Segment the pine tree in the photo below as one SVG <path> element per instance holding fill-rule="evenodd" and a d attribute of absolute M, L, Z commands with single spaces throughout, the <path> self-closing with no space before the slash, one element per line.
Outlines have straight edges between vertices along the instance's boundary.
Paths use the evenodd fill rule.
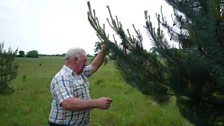
<path fill-rule="evenodd" d="M 1 43 L 0 41 L 0 93 L 9 93 L 7 92 L 12 91 L 12 88 L 9 87 L 8 84 L 10 81 L 16 78 L 17 74 L 18 65 L 14 62 L 15 57 L 17 53 L 17 49 L 16 51 L 12 51 L 11 49 L 5 50 L 4 47 L 4 43 Z"/>
<path fill-rule="evenodd" d="M 94 10 L 92 10 L 89 1 L 88 4 L 89 9 L 88 16 L 89 22 L 96 32 L 101 42 L 108 44 L 109 48 L 109 56 L 114 59 L 117 67 L 127 82 L 138 89 L 145 94 L 151 96 L 156 100 L 160 102 L 168 101 L 170 97 L 176 97 L 176 102 L 183 116 L 185 117 L 196 126 L 220 126 L 224 125 L 224 0 L 166 0 L 166 2 L 174 8 L 174 25 L 168 25 L 162 13 L 157 15 L 158 24 L 158 28 L 153 27 L 149 15 L 145 11 L 145 16 L 146 22 L 145 27 L 151 37 L 154 47 L 149 51 L 143 48 L 142 43 L 142 34 L 133 26 L 136 35 L 130 35 L 129 30 L 125 31 L 121 23 L 116 16 L 113 16 L 108 5 L 109 16 L 108 23 L 120 38 L 120 43 L 115 38 L 111 40 L 104 29 L 99 22 Z M 179 45 L 178 49 L 169 44 L 169 40 L 175 41 Z M 166 38 L 161 27 L 165 28 L 170 38 Z"/>

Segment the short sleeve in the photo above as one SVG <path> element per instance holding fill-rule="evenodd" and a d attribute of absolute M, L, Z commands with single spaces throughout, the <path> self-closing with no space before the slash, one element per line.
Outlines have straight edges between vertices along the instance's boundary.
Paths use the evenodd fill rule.
<path fill-rule="evenodd" d="M 89 77 L 92 75 L 92 66 L 90 65 L 88 65 L 84 67 L 83 74 L 84 76 Z"/>
<path fill-rule="evenodd" d="M 58 103 L 61 104 L 61 102 L 65 99 L 72 97 L 73 97 L 73 90 L 71 89 L 70 82 L 69 80 L 62 76 L 61 75 L 61 79 L 57 80 L 55 80 L 52 84 L 53 89 L 52 87 L 52 93 Z"/>

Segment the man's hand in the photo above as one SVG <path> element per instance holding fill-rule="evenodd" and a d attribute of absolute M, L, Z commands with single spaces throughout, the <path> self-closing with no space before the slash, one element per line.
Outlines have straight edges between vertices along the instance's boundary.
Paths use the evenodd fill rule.
<path fill-rule="evenodd" d="M 101 98 L 95 99 L 96 105 L 97 108 L 104 109 L 109 109 L 110 107 L 110 103 L 111 105 L 112 99 L 111 98 L 103 97 Z"/>
<path fill-rule="evenodd" d="M 101 50 L 105 52 L 105 54 L 108 48 L 108 45 L 106 43 L 102 43 L 104 44 L 101 44 Z"/>

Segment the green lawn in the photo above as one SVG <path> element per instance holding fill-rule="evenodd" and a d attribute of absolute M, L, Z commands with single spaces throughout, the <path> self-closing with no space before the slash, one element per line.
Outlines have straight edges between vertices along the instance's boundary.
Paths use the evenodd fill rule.
<path fill-rule="evenodd" d="M 92 98 L 96 98 L 104 96 L 112 98 L 113 100 L 110 110 L 100 110 L 96 109 L 92 111 L 91 116 L 91 126 L 192 126 L 189 122 L 182 117 L 181 116 L 175 104 L 175 98 L 172 98 L 170 103 L 161 106 L 151 100 L 151 98 L 140 93 L 139 91 L 125 83 L 119 73 L 111 62 L 105 65 L 94 75 L 90 79 L 90 91 Z M 51 95 L 49 91 L 49 87 L 51 80 L 53 76 L 62 66 L 64 62 L 63 58 L 57 57 L 43 57 L 39 58 L 17 58 L 16 61 L 19 65 L 19 73 L 16 79 L 11 82 L 10 86 L 14 88 L 15 92 L 9 95 L 0 95 L 0 126 L 42 126 L 47 125 L 48 118 L 50 110 L 50 104 L 52 99 Z"/>

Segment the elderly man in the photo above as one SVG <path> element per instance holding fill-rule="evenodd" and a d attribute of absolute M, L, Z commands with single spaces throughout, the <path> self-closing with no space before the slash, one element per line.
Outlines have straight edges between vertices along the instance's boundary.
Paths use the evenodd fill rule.
<path fill-rule="evenodd" d="M 95 73 L 102 64 L 106 53 L 106 46 L 102 46 L 102 48 L 98 54 L 90 65 L 86 65 L 87 61 L 87 57 L 85 51 L 80 48 L 74 48 L 67 51 L 65 58 L 65 63 L 61 70 L 53 77 L 51 84 L 50 89 L 53 99 L 51 106 L 51 110 L 49 118 L 49 126 L 89 126 L 90 110 L 94 108 L 105 109 L 109 109 L 112 99 L 106 97 L 102 97 L 97 99 L 91 99 L 89 92 L 89 86 L 88 77 Z"/>

